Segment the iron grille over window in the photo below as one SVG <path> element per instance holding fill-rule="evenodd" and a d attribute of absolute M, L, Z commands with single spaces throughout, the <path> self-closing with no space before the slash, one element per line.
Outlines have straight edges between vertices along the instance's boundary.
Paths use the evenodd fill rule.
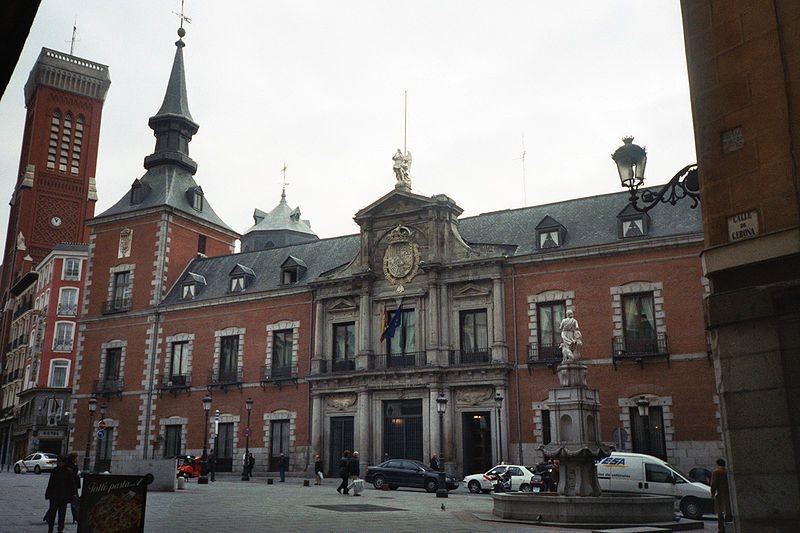
<path fill-rule="evenodd" d="M 169 425 L 165 427 L 164 458 L 174 458 L 181 454 L 181 437 L 182 427 L 179 425 Z"/>

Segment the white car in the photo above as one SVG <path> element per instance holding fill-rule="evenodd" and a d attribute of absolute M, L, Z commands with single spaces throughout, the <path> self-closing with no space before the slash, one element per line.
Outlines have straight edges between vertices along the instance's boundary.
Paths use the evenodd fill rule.
<path fill-rule="evenodd" d="M 485 473 L 466 476 L 463 481 L 471 493 L 489 492 L 493 489 L 495 478 L 509 470 L 511 475 L 511 491 L 531 491 L 531 480 L 534 474 L 527 467 L 519 465 L 497 465 Z"/>
<path fill-rule="evenodd" d="M 40 453 L 42 452 L 32 454 L 14 464 L 14 472 L 18 474 L 23 472 L 32 471 L 39 475 L 43 471 L 52 470 L 56 467 L 57 461 L 57 455 L 50 453 Z"/>

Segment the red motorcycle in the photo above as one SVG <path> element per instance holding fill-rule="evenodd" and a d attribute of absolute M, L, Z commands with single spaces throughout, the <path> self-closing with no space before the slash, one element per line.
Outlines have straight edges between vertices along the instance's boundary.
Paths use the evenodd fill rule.
<path fill-rule="evenodd" d="M 178 463 L 177 468 L 177 477 L 183 477 L 187 479 L 199 477 L 202 473 L 202 463 L 200 457 L 189 455 L 179 455 L 176 459 Z"/>

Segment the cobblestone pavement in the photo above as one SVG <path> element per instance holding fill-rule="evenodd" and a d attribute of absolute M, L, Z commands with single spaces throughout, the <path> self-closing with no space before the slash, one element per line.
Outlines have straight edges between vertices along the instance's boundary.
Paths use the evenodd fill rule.
<path fill-rule="evenodd" d="M 335 492 L 336 480 L 326 480 L 322 487 L 303 487 L 298 479 L 287 478 L 287 482 L 267 485 L 264 479 L 242 482 L 233 477 L 227 477 L 205 487 L 191 481 L 185 490 L 172 493 L 148 492 L 145 532 L 149 533 L 203 531 L 246 532 L 280 528 L 287 531 L 382 531 L 415 532 L 441 528 L 447 531 L 541 531 L 550 533 L 574 531 L 570 530 L 488 522 L 479 519 L 472 513 L 491 513 L 491 496 L 469 494 L 463 487 L 451 493 L 448 499 L 438 499 L 434 495 L 416 490 L 378 491 L 368 487 L 361 497 L 342 496 Z M 47 532 L 46 525 L 40 520 L 48 507 L 43 495 L 49 475 L 17 474 L 2 472 L 0 476 L 0 533 Z M 387 507 L 393 510 L 354 512 L 351 506 L 366 505 Z M 705 531 L 716 531 L 713 521 L 706 521 Z M 74 533 L 77 527 L 69 523 L 65 531 Z M 319 506 L 342 506 L 338 511 Z"/>

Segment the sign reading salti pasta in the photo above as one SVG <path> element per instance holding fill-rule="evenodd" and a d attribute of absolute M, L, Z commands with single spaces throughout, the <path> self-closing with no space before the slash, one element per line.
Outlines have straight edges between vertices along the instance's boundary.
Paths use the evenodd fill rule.
<path fill-rule="evenodd" d="M 142 533 L 144 529 L 147 489 L 147 485 L 153 480 L 152 475 L 143 476 L 96 474 L 88 474 L 84 477 L 79 509 L 78 533 Z"/>

